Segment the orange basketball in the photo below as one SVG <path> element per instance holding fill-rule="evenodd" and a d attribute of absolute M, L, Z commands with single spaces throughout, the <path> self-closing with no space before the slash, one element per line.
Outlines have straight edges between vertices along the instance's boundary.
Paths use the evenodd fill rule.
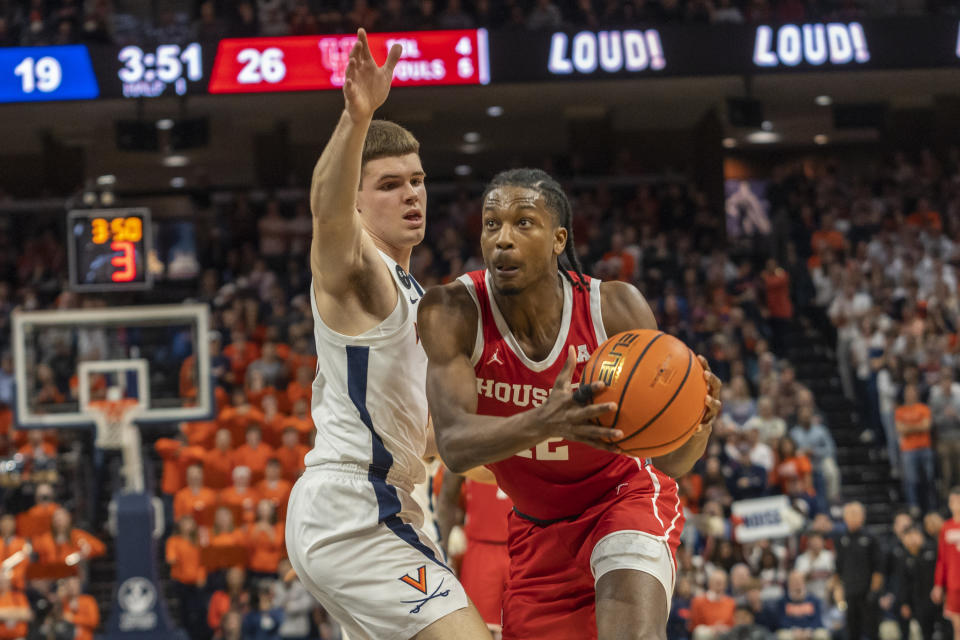
<path fill-rule="evenodd" d="M 620 429 L 625 436 L 614 443 L 631 455 L 646 457 L 664 455 L 682 446 L 693 435 L 705 411 L 705 400 L 708 392 L 702 366 L 689 348 L 679 339 L 659 331 L 649 330 L 632 330 L 612 336 L 597 348 L 584 368 L 581 384 L 601 380 L 608 386 L 594 396 L 593 403 L 618 402 L 618 410 L 598 417 L 597 424 Z"/>

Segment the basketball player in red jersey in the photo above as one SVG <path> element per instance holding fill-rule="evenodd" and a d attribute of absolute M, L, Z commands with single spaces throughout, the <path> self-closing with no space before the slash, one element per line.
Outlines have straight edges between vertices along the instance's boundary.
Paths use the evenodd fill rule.
<path fill-rule="evenodd" d="M 590 353 L 608 336 L 632 329 L 656 329 L 655 319 L 643 296 L 631 285 L 619 282 L 602 283 L 582 275 L 571 238 L 571 207 L 559 184 L 541 170 L 519 169 L 500 173 L 484 193 L 481 244 L 487 271 L 468 273 L 453 283 L 430 290 L 419 305 L 419 332 L 429 359 L 427 389 L 440 455 L 454 473 L 487 464 L 516 506 L 509 519 L 510 572 L 503 612 L 503 640 L 663 639 L 675 577 L 675 553 L 683 523 L 676 482 L 703 454 L 719 404 L 719 382 L 701 357 L 709 390 L 702 425 L 685 445 L 666 456 L 643 460 L 623 455 L 609 442 L 622 437 L 622 431 L 593 425 L 591 418 L 616 408 L 616 403 L 579 406 L 573 388 Z M 559 257 L 564 256 L 571 270 L 560 269 Z M 595 393 L 604 387 L 595 381 L 589 389 Z"/>
<path fill-rule="evenodd" d="M 943 615 L 952 623 L 954 640 L 960 640 L 960 487 L 953 487 L 949 493 L 948 506 L 952 516 L 944 525 L 939 534 L 937 562 L 935 572 L 935 585 L 931 593 L 931 600 L 936 604 L 943 604 Z"/>
<path fill-rule="evenodd" d="M 449 532 L 457 518 L 454 514 L 463 503 L 463 528 L 467 543 L 460 567 L 459 577 L 466 592 L 493 634 L 494 640 L 499 640 L 501 630 L 503 597 L 508 577 L 509 559 L 506 546 L 508 535 L 507 518 L 513 507 L 512 501 L 495 483 L 493 474 L 481 481 L 459 475 L 445 470 L 438 502 L 438 518 L 444 540 L 449 541 Z M 476 469 L 474 477 L 479 475 Z"/>

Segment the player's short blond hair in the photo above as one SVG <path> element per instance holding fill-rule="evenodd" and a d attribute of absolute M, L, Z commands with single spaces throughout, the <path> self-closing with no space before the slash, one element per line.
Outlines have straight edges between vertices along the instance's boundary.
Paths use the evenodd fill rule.
<path fill-rule="evenodd" d="M 420 146 L 418 141 L 410 131 L 398 124 L 384 120 L 373 120 L 370 125 L 365 139 L 362 154 L 362 169 L 370 161 L 386 157 L 392 157 L 401 156 L 413 153 L 419 153 Z"/>

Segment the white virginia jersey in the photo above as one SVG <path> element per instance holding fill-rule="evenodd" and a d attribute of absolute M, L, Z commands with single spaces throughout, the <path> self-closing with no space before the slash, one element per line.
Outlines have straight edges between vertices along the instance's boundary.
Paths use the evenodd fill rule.
<path fill-rule="evenodd" d="M 377 326 L 357 336 L 347 336 L 334 331 L 325 325 L 318 313 L 313 283 L 310 290 L 318 364 L 312 395 L 312 416 L 317 429 L 316 445 L 305 457 L 306 467 L 328 463 L 353 463 L 368 468 L 369 473 L 391 482 L 420 484 L 426 480 L 422 457 L 425 451 L 428 412 L 425 388 L 427 359 L 419 339 L 416 324 L 416 306 L 424 290 L 403 268 L 385 254 L 380 252 L 396 283 L 399 299 L 392 313 Z"/>

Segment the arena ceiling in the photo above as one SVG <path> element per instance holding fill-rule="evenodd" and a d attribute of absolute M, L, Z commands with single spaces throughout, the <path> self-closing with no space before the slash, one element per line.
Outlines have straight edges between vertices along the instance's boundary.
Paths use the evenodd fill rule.
<path fill-rule="evenodd" d="M 217 184 L 251 184 L 254 180 L 255 137 L 272 131 L 280 121 L 288 124 L 290 144 L 318 154 L 343 105 L 338 92 L 315 93 L 195 97 L 183 102 L 175 98 L 140 102 L 109 101 L 8 105 L 0 108 L 5 123 L 1 155 L 39 153 L 42 135 L 47 132 L 62 143 L 84 147 L 88 176 L 116 174 L 119 187 L 138 189 L 164 188 L 177 175 L 194 176 L 201 169 Z M 417 134 L 435 165 L 481 164 L 535 148 L 549 154 L 570 151 L 570 124 L 577 121 L 589 128 L 591 120 L 621 133 L 680 131 L 691 128 L 713 107 L 722 115 L 726 97 L 746 95 L 746 81 L 739 77 L 653 79 L 455 88 L 395 89 L 382 115 L 406 124 Z M 889 102 L 895 109 L 931 106 L 937 96 L 952 95 L 960 99 L 960 69 L 916 71 L 762 75 L 749 82 L 752 95 L 764 103 L 765 115 L 780 138 L 779 144 L 793 147 L 811 145 L 815 135 L 826 134 L 832 144 L 876 139 L 875 130 L 833 130 L 831 109 L 815 105 L 816 96 L 829 95 L 835 103 Z M 115 145 L 114 124 L 116 120 L 176 118 L 181 115 L 210 117 L 210 145 L 185 153 L 190 163 L 185 167 L 167 167 L 162 164 L 163 153 L 120 152 Z M 739 148 L 751 147 L 744 137 L 752 130 L 726 128 L 724 135 L 735 139 Z M 503 108 L 501 117 L 490 117 L 486 110 L 493 105 Z M 464 133 L 479 133 L 478 141 L 467 147 Z"/>

